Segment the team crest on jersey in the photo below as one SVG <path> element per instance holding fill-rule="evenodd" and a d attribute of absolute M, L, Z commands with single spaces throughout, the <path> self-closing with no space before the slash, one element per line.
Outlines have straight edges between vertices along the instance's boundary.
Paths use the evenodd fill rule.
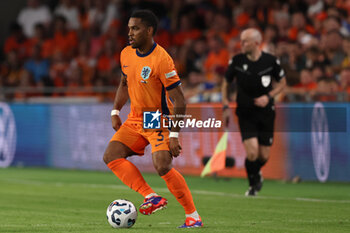
<path fill-rule="evenodd" d="M 141 75 L 141 76 L 143 80 L 147 80 L 150 76 L 151 70 L 151 68 L 147 66 L 145 66 L 142 68 Z"/>
<path fill-rule="evenodd" d="M 245 71 L 248 69 L 248 65 L 246 64 L 245 65 L 244 63 L 243 68 Z"/>
<path fill-rule="evenodd" d="M 261 77 L 261 81 L 263 86 L 266 87 L 268 87 L 271 82 L 271 76 L 269 75 L 265 75 Z"/>

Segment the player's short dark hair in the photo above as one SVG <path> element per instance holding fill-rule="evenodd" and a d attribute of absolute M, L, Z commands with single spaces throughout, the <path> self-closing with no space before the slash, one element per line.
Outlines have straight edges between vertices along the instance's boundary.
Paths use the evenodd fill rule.
<path fill-rule="evenodd" d="M 156 16 L 152 11 L 148 10 L 137 10 L 132 13 L 131 18 L 140 18 L 142 22 L 146 24 L 147 27 L 153 27 L 153 34 L 154 36 L 157 30 L 158 24 L 158 20 Z"/>

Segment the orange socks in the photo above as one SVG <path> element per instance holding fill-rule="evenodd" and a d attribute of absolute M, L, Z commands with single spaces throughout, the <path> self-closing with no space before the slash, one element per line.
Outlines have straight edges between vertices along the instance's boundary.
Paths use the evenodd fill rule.
<path fill-rule="evenodd" d="M 152 193 L 155 193 L 152 189 L 146 182 L 137 167 L 129 161 L 123 158 L 119 159 L 117 159 L 107 164 L 107 165 L 118 178 L 126 185 L 135 191 L 139 193 L 144 197 Z"/>
<path fill-rule="evenodd" d="M 125 159 L 121 158 L 122 159 L 117 159 L 107 164 L 107 165 L 112 171 L 124 184 L 128 186 L 135 191 L 139 193 L 144 197 L 150 194 L 155 193 L 152 189 L 146 182 L 137 167 L 129 161 Z M 196 210 L 192 197 L 191 193 L 187 185 L 185 180 L 181 174 L 173 168 L 165 175 L 161 177 L 166 181 L 166 183 L 168 188 L 172 194 L 176 197 L 177 201 L 182 205 L 184 209 L 186 214 L 193 214 Z"/>
<path fill-rule="evenodd" d="M 186 214 L 190 214 L 196 211 L 196 210 L 192 197 L 191 193 L 187 185 L 185 180 L 181 174 L 173 168 L 165 175 L 161 177 L 166 181 L 166 183 L 168 188 L 172 194 L 176 197 L 177 201 L 182 205 L 184 209 Z"/>

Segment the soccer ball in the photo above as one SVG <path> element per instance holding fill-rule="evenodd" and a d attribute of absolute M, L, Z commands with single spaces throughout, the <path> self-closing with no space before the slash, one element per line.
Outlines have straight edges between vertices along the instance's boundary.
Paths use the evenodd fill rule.
<path fill-rule="evenodd" d="M 107 219 L 110 225 L 114 228 L 128 228 L 132 227 L 135 223 L 137 218 L 137 210 L 133 203 L 127 200 L 122 199 L 118 199 L 116 200 L 115 200 L 108 206 L 107 211 Z"/>

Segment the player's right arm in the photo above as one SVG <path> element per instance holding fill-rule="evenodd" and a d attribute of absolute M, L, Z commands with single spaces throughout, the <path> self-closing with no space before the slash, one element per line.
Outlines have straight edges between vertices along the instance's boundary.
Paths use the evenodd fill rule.
<path fill-rule="evenodd" d="M 122 123 L 119 114 L 119 112 L 121 109 L 125 104 L 129 98 L 128 91 L 127 80 L 126 76 L 122 75 L 121 80 L 121 81 L 117 90 L 114 102 L 114 105 L 113 110 L 118 110 L 118 114 L 112 115 L 111 114 L 112 127 L 117 131 L 120 127 Z"/>

